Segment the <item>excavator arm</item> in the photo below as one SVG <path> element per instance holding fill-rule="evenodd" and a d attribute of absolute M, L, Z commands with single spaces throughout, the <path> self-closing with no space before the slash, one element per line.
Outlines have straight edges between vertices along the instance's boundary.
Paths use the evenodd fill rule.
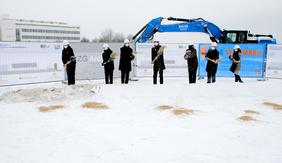
<path fill-rule="evenodd" d="M 161 25 L 162 21 L 166 18 L 160 17 L 153 19 L 140 30 L 133 38 L 134 41 L 139 43 L 144 42 L 146 42 L 151 39 L 156 32 L 199 32 L 208 34 L 210 37 L 211 41 L 215 42 L 219 42 L 221 39 L 221 33 L 222 33 L 221 29 L 214 24 L 205 20 L 201 18 L 193 19 L 186 19 L 169 17 L 165 20 L 172 21 L 178 21 L 182 23 L 168 24 L 162 24 Z"/>

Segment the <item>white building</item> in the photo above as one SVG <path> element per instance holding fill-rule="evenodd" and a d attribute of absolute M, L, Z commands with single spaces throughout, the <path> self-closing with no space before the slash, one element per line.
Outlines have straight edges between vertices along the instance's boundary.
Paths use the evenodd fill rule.
<path fill-rule="evenodd" d="M 70 42 L 79 42 L 80 40 L 80 26 L 70 25 L 66 23 L 59 22 L 43 21 L 28 20 L 18 19 L 14 19 L 8 18 L 10 17 L 6 15 L 2 15 L 1 17 L 0 15 L 0 41 L 12 41 L 35 42 L 60 42 L 63 40 L 67 40 Z"/>

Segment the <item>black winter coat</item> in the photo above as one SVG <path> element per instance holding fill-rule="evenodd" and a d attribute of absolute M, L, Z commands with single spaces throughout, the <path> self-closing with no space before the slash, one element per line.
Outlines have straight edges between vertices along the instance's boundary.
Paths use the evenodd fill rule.
<path fill-rule="evenodd" d="M 164 70 L 166 67 L 165 68 L 164 57 L 162 53 L 154 63 L 154 68 L 156 68 Z M 151 50 L 151 61 L 153 61 L 158 54 L 158 50 L 159 50 L 161 46 L 159 44 L 158 46 L 154 46 Z"/>
<path fill-rule="evenodd" d="M 75 64 L 76 64 L 76 62 L 73 50 L 69 45 L 68 47 L 63 49 L 62 54 L 62 60 L 63 64 L 65 64 L 69 61 L 71 61 L 70 65 Z"/>
<path fill-rule="evenodd" d="M 236 51 L 234 50 L 232 55 L 229 56 L 230 60 L 231 58 L 232 64 L 230 68 L 230 71 L 234 73 L 239 74 L 241 65 L 240 61 L 241 57 L 240 56 L 241 50 Z"/>
<path fill-rule="evenodd" d="M 240 61 L 240 54 L 239 56 L 240 51 L 239 50 L 237 51 L 233 51 L 233 55 L 232 56 L 235 61 Z"/>
<path fill-rule="evenodd" d="M 119 70 L 124 71 L 131 71 L 131 62 L 134 58 L 133 52 L 132 48 L 124 46 L 120 49 L 120 55 Z"/>
<path fill-rule="evenodd" d="M 105 71 L 110 71 L 114 70 L 114 62 L 111 57 L 112 51 L 109 47 L 106 51 L 105 49 L 102 55 L 104 68 Z"/>
<path fill-rule="evenodd" d="M 197 51 L 195 48 L 189 48 L 190 51 L 191 49 L 191 55 L 187 57 L 189 58 L 187 60 L 188 64 L 188 68 L 191 72 L 192 71 L 198 68 L 198 64 Z"/>
<path fill-rule="evenodd" d="M 207 60 L 206 71 L 209 73 L 216 73 L 217 71 L 218 64 L 211 61 Z M 219 53 L 217 49 L 213 50 L 210 49 L 206 55 L 206 58 L 208 58 L 212 60 L 216 60 L 219 59 Z"/>

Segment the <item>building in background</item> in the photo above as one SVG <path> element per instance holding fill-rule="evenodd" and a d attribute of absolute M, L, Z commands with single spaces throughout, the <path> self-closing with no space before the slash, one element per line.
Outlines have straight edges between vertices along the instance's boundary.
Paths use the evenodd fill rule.
<path fill-rule="evenodd" d="M 79 42 L 80 40 L 80 26 L 70 25 L 66 23 L 61 22 L 43 21 L 28 20 L 18 19 L 12 19 L 7 15 L 4 15 L 0 16 L 0 41 L 11 41 L 34 42 L 60 42 L 63 40 L 67 40 L 70 42 Z"/>

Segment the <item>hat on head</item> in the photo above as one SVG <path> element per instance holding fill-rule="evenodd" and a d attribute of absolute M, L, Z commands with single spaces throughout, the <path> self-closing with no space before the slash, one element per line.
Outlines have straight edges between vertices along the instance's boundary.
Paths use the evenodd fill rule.
<path fill-rule="evenodd" d="M 63 43 L 64 46 L 69 45 L 69 42 L 66 40 L 64 40 Z"/>
<path fill-rule="evenodd" d="M 125 39 L 124 42 L 124 44 L 129 43 L 131 42 L 127 39 Z"/>
<path fill-rule="evenodd" d="M 234 47 L 234 51 L 236 49 L 240 49 L 240 46 L 239 45 L 235 45 Z"/>
<path fill-rule="evenodd" d="M 104 45 L 103 43 L 103 48 L 109 48 L 109 45 L 105 43 Z"/>

